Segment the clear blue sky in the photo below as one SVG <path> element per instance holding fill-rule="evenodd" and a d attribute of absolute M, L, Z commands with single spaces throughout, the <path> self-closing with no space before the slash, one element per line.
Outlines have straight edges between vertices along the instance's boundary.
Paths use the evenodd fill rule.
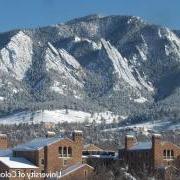
<path fill-rule="evenodd" d="M 152 23 L 158 24 L 169 27 L 175 29 L 180 29 L 180 0 L 0 0 L 0 30 L 1 32 L 17 28 L 32 27 L 44 26 L 57 23 L 64 22 L 71 19 L 91 14 L 114 15 L 118 14 L 123 15 L 133 15 L 142 17 L 146 20 Z"/>

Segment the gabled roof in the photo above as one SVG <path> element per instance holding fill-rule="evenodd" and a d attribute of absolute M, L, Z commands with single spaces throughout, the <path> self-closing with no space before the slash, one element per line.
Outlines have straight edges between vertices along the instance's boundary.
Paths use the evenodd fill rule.
<path fill-rule="evenodd" d="M 37 138 L 31 141 L 24 144 L 19 145 L 14 148 L 13 150 L 18 151 L 25 151 L 38 150 L 44 147 L 57 142 L 65 139 L 66 138 L 58 137 L 52 137 L 50 138 Z"/>
<path fill-rule="evenodd" d="M 131 148 L 128 149 L 130 150 L 147 150 L 152 148 L 152 144 L 149 140 L 148 142 L 139 142 L 131 147 Z"/>
<path fill-rule="evenodd" d="M 84 167 L 89 167 L 91 169 L 95 169 L 87 164 L 75 163 L 77 164 L 73 164 L 75 165 L 70 166 L 61 172 L 61 177 L 59 178 L 63 178 L 63 177 L 68 175 L 78 170 L 79 169 L 83 168 Z"/>
<path fill-rule="evenodd" d="M 38 168 L 38 167 L 31 163 L 31 162 L 24 158 L 10 157 L 0 157 L 0 162 L 7 166 L 8 167 L 14 169 L 12 168 L 17 169 L 23 169 L 27 168 L 31 169 Z"/>

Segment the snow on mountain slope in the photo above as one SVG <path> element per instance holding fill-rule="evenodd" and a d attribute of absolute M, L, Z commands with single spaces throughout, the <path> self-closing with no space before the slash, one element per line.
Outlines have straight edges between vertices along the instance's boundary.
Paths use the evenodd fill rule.
<path fill-rule="evenodd" d="M 111 42 L 106 41 L 103 39 L 101 39 L 102 44 L 107 53 L 108 56 L 111 61 L 112 61 L 115 72 L 113 73 L 117 73 L 120 81 L 122 79 L 131 86 L 138 89 L 146 88 L 147 90 L 152 92 L 153 90 L 153 88 L 151 84 L 146 82 L 140 75 L 140 73 L 132 66 L 128 65 L 128 60 L 125 58 L 123 58 L 119 51 L 114 47 L 109 43 Z M 117 90 L 117 85 L 116 88 Z"/>
<path fill-rule="evenodd" d="M 126 82 L 131 86 L 135 87 L 136 88 L 141 88 L 140 84 L 137 82 L 132 73 L 132 71 L 130 67 L 129 67 L 126 59 L 121 56 L 121 55 L 116 48 L 111 45 L 110 42 L 106 41 L 103 39 L 101 39 L 102 44 L 110 60 L 112 61 L 115 72 L 113 73 L 117 73 L 120 80 L 122 79 Z"/>
<path fill-rule="evenodd" d="M 177 32 L 158 26 L 149 24 L 136 17 L 128 16 L 110 16 L 106 17 L 92 16 L 87 17 L 81 18 L 66 23 L 53 26 L 9 32 L 0 34 L 0 97 L 3 97 L 7 102 L 2 105 L 2 114 L 8 114 L 8 109 L 12 112 L 21 109 L 31 109 L 33 105 L 37 105 L 38 109 L 43 109 L 49 106 L 55 109 L 54 104 L 62 108 L 65 104 L 71 108 L 79 107 L 83 110 L 92 111 L 100 107 L 102 111 L 107 109 L 122 114 L 131 115 L 135 113 L 143 114 L 143 112 L 148 112 L 150 106 L 156 106 L 159 102 L 162 109 L 166 109 L 161 100 L 165 100 L 167 106 L 173 108 L 172 112 L 179 108 L 179 93 L 173 93 L 179 89 L 180 85 L 178 80 L 180 76 L 180 40 Z M 173 103 L 176 98 L 177 104 Z M 167 97 L 172 97 L 170 101 Z"/>
<path fill-rule="evenodd" d="M 82 84 L 75 79 L 72 75 L 72 73 L 71 75 L 72 69 L 68 67 L 71 67 L 76 70 L 80 69 L 80 65 L 79 64 L 75 59 L 75 58 L 68 54 L 68 52 L 64 50 L 60 49 L 59 51 L 55 49 L 52 44 L 48 43 L 49 47 L 47 48 L 45 57 L 46 61 L 46 67 L 49 71 L 53 69 L 54 70 L 58 73 L 62 75 L 73 83 L 75 84 L 79 84 L 77 85 L 82 86 Z"/>
<path fill-rule="evenodd" d="M 24 77 L 27 70 L 31 64 L 32 60 L 32 41 L 30 37 L 25 34 L 21 31 L 19 31 L 16 35 L 12 37 L 9 43 L 4 48 L 0 50 L 0 70 L 3 72 L 9 73 L 14 76 L 17 80 L 22 80 Z"/>
<path fill-rule="evenodd" d="M 167 28 L 160 28 L 158 33 L 160 38 L 162 39 L 166 39 L 170 42 L 169 43 L 165 45 L 165 51 L 167 56 L 172 55 L 170 54 L 178 55 L 176 56 L 180 57 L 180 40 L 178 36 L 177 36 L 171 31 Z"/>
<path fill-rule="evenodd" d="M 139 103 L 144 103 L 148 100 L 146 98 L 142 97 L 141 97 L 137 99 L 134 99 L 134 102 Z"/>

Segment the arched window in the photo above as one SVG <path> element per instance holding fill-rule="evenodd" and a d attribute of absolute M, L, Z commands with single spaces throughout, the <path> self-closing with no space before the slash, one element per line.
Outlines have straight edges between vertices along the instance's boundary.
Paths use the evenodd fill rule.
<path fill-rule="evenodd" d="M 167 151 L 167 159 L 170 159 L 170 152 L 172 151 L 168 150 Z"/>
<path fill-rule="evenodd" d="M 63 157 L 67 157 L 67 147 L 64 147 L 63 150 Z"/>
<path fill-rule="evenodd" d="M 63 155 L 62 147 L 59 147 L 59 154 L 61 158 Z"/>
<path fill-rule="evenodd" d="M 171 158 L 174 159 L 174 152 L 175 151 L 171 150 Z"/>
<path fill-rule="evenodd" d="M 72 157 L 72 148 L 70 147 L 68 147 L 68 157 Z"/>
<path fill-rule="evenodd" d="M 164 150 L 163 153 L 164 159 L 166 159 L 166 150 Z"/>

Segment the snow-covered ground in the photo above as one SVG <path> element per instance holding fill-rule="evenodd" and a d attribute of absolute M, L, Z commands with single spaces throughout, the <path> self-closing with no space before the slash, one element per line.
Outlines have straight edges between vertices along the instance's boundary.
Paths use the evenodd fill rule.
<path fill-rule="evenodd" d="M 68 109 L 67 111 L 64 109 L 60 109 L 62 110 L 57 110 L 51 111 L 47 110 L 41 111 L 36 111 L 35 113 L 27 112 L 22 112 L 18 113 L 8 116 L 1 118 L 0 119 L 0 124 L 11 124 L 28 123 L 32 123 L 49 122 L 58 123 L 69 122 L 67 123 L 76 122 L 85 122 L 90 123 L 94 121 L 97 123 L 100 123 L 104 121 L 107 123 L 110 123 L 118 120 L 119 116 L 115 115 L 111 112 L 107 111 L 107 112 L 98 113 L 94 113 L 92 116 L 90 113 L 86 112 L 71 110 Z M 122 115 L 121 119 L 125 118 Z"/>
<path fill-rule="evenodd" d="M 144 103 L 148 100 L 147 99 L 143 97 L 139 97 L 141 98 L 134 99 L 134 102 L 139 103 Z"/>
<path fill-rule="evenodd" d="M 168 120 L 158 120 L 160 121 L 156 121 L 152 122 L 153 121 L 143 123 L 128 125 L 116 128 L 114 128 L 103 130 L 106 131 L 114 131 L 121 130 L 119 131 L 127 129 L 140 130 L 144 131 L 155 130 L 155 131 L 158 130 L 173 130 L 180 129 L 180 121 L 179 123 L 170 121 Z"/>
<path fill-rule="evenodd" d="M 0 96 L 0 101 L 3 101 L 4 99 L 4 97 Z"/>

